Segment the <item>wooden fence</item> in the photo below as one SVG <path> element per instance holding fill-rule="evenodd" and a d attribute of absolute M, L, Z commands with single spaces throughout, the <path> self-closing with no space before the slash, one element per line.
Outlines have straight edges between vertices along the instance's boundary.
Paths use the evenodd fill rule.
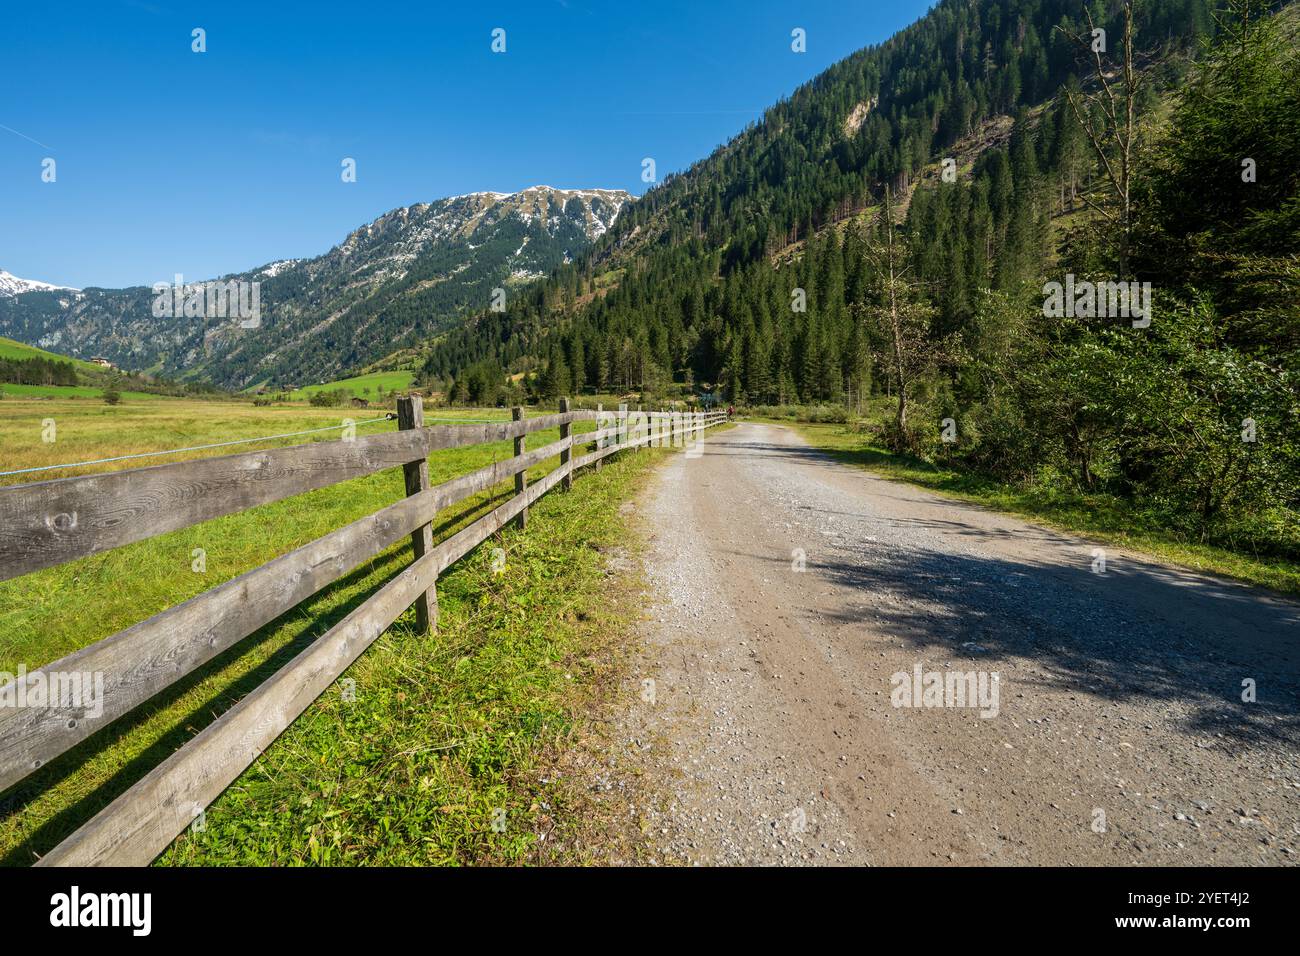
<path fill-rule="evenodd" d="M 393 467 L 404 468 L 406 497 L 174 607 L 0 687 L 0 702 L 31 687 L 65 687 L 70 675 L 103 675 L 96 716 L 56 692 L 41 706 L 0 706 L 0 792 L 143 703 L 402 539 L 411 536 L 413 559 L 409 566 L 40 860 L 39 865 L 148 865 L 402 614 L 414 605 L 420 629 L 437 627 L 436 582 L 442 571 L 511 521 L 526 525 L 529 505 L 560 483 L 570 489 L 575 472 L 623 449 L 695 441 L 706 429 L 726 420 L 723 413 L 571 411 L 566 398 L 559 413 L 526 419 L 517 407 L 510 422 L 425 427 L 420 397 L 399 402 L 399 432 L 302 445 L 0 488 L 0 581 Z M 429 484 L 428 455 L 433 451 L 514 439 L 514 455 L 434 487 Z M 430 526 L 438 511 L 514 477 L 511 499 L 444 540 L 434 543 Z M 527 451 L 525 436 L 559 426 L 560 440 Z M 527 484 L 526 471 L 557 455 L 561 464 L 534 484 Z M 596 421 L 595 431 L 572 434 L 578 421 Z"/>

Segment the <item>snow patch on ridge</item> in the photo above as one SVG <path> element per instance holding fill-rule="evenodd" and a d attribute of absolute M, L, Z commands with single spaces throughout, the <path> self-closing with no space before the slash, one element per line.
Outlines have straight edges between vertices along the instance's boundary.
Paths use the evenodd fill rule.
<path fill-rule="evenodd" d="M 54 291 L 59 290 L 76 292 L 80 290 L 34 280 L 23 279 L 0 269 L 0 296 L 11 297 L 33 291 Z"/>

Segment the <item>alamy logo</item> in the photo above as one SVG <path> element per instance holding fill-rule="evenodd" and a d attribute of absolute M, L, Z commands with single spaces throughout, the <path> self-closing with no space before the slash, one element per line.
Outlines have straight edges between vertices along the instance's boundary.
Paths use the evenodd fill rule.
<path fill-rule="evenodd" d="M 151 893 L 81 893 L 78 886 L 73 885 L 69 893 L 57 893 L 51 897 L 50 925 L 56 927 L 130 927 L 136 937 L 148 936 L 151 931 Z"/>
<path fill-rule="evenodd" d="M 911 673 L 900 671 L 891 676 L 891 704 L 897 708 L 979 708 L 982 719 L 996 717 L 999 712 L 1000 683 L 998 672 L 972 671 L 924 671 L 918 662 Z"/>
<path fill-rule="evenodd" d="M 1151 282 L 1102 282 L 1078 281 L 1072 273 L 1066 275 L 1064 283 L 1049 281 L 1043 287 L 1044 301 L 1042 313 L 1046 318 L 1120 318 L 1131 319 L 1133 328 L 1145 328 L 1151 324 Z"/>
<path fill-rule="evenodd" d="M 28 675 L 25 665 L 19 665 L 17 675 L 0 670 L 0 708 L 81 710 L 83 718 L 97 718 L 103 714 L 104 672 L 50 671 L 39 670 Z"/>
<path fill-rule="evenodd" d="M 181 274 L 175 274 L 173 283 L 155 283 L 152 288 L 154 295 L 152 313 L 155 318 L 170 318 L 175 317 L 216 319 L 239 318 L 241 328 L 254 329 L 261 326 L 260 282 L 238 280 L 201 282 L 187 285 Z"/>

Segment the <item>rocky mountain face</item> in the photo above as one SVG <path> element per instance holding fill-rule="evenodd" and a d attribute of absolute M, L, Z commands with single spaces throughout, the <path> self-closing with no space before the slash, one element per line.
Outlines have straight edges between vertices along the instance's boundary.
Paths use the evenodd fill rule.
<path fill-rule="evenodd" d="M 455 325 L 463 313 L 482 310 L 579 255 L 610 229 L 631 194 L 618 190 L 574 190 L 537 186 L 512 194 L 481 192 L 396 209 L 356 230 L 332 250 L 316 258 L 283 260 L 204 284 L 186 276 L 179 290 L 169 276 L 154 288 L 68 290 L 0 275 L 0 334 L 77 357 L 103 356 L 121 367 L 183 378 L 204 378 L 235 389 L 257 384 L 304 384 L 325 381 Z"/>

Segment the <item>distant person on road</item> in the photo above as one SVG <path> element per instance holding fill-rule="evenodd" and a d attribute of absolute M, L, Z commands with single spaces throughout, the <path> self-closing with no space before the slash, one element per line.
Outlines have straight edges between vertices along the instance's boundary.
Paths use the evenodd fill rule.
<path fill-rule="evenodd" d="M 729 406 L 727 410 L 727 415 L 729 419 L 734 416 L 735 411 L 734 406 Z"/>

